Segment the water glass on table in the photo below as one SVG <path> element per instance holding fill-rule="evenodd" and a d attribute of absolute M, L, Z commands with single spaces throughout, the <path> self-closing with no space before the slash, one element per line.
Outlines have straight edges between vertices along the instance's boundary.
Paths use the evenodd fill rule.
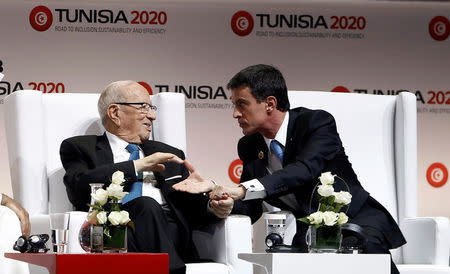
<path fill-rule="evenodd" d="M 70 217 L 70 213 L 50 213 L 50 225 L 52 236 L 52 241 L 53 251 L 56 253 L 67 253 L 68 236 L 68 232 Z"/>

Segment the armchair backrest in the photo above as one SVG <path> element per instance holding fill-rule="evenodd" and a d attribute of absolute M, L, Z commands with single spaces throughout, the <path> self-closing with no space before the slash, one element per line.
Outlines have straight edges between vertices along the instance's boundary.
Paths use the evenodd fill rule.
<path fill-rule="evenodd" d="M 313 109 L 324 109 L 333 115 L 336 121 L 338 131 L 349 159 L 363 187 L 376 199 L 387 208 L 397 222 L 401 223 L 405 217 L 417 217 L 417 127 L 416 98 L 412 93 L 403 92 L 395 96 L 386 96 L 363 94 L 307 91 L 288 91 L 291 108 L 302 106 Z"/>
<path fill-rule="evenodd" d="M 104 131 L 97 109 L 97 102 L 100 94 L 78 93 L 54 94 L 43 94 L 39 91 L 29 90 L 15 92 L 5 98 L 5 125 L 13 192 L 14 198 L 20 202 L 31 215 L 42 213 L 54 212 L 71 211 L 72 207 L 68 199 L 63 181 L 64 170 L 60 161 L 59 150 L 61 142 L 65 139 L 73 136 L 90 134 L 101 135 Z M 158 107 L 151 138 L 164 142 L 180 149 L 186 152 L 185 98 L 183 94 L 169 93 L 161 93 L 151 96 L 152 103 Z"/>

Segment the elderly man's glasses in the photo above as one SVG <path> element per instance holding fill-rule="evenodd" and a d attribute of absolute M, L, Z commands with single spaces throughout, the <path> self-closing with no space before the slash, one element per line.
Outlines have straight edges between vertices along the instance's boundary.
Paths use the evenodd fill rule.
<path fill-rule="evenodd" d="M 151 110 L 156 111 L 157 109 L 157 107 L 153 105 L 143 102 L 115 102 L 115 104 L 122 105 L 126 105 L 130 106 L 134 105 L 138 105 L 139 106 L 134 108 L 138 109 L 141 113 L 145 114 L 149 112 L 151 108 Z"/>

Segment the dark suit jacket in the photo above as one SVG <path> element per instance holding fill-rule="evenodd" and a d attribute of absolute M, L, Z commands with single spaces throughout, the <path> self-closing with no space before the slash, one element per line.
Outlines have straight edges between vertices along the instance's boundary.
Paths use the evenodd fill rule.
<path fill-rule="evenodd" d="M 64 178 L 64 182 L 69 199 L 74 206 L 76 210 L 87 211 L 90 200 L 90 183 L 103 183 L 106 187 L 110 184 L 111 176 L 114 172 L 119 170 L 125 173 L 125 192 L 137 178 L 132 160 L 117 163 L 113 163 L 113 155 L 106 135 L 98 136 L 93 135 L 72 137 L 63 141 L 60 148 L 60 154 L 63 165 L 66 171 Z M 189 174 L 185 166 L 174 163 L 165 163 L 165 170 L 161 172 L 154 172 L 156 178 L 162 194 L 172 211 L 180 223 L 184 234 L 182 237 L 191 238 L 190 232 L 194 226 L 210 222 L 219 220 L 207 212 L 207 205 L 208 199 L 202 195 L 197 195 L 174 191 L 172 185 L 185 179 Z M 180 150 L 160 142 L 154 141 L 146 141 L 141 146 L 146 156 L 157 152 L 170 152 L 184 159 L 184 153 Z"/>
<path fill-rule="evenodd" d="M 332 115 L 322 110 L 312 110 L 304 108 L 297 108 L 289 111 L 289 119 L 286 144 L 283 162 L 283 168 L 270 175 L 266 171 L 268 150 L 267 146 L 262 135 L 258 133 L 242 137 L 238 144 L 238 150 L 239 156 L 243 162 L 243 171 L 241 177 L 241 182 L 256 178 L 262 183 L 266 190 L 267 194 L 265 201 L 272 205 L 292 212 L 297 218 L 304 217 L 315 211 L 318 205 L 316 200 L 310 205 L 311 195 L 321 173 L 329 171 L 344 179 L 348 185 L 353 198 L 347 213 L 351 222 L 359 224 L 369 229 L 373 228 L 382 233 L 383 241 L 387 242 L 390 249 L 406 243 L 396 223 L 384 207 L 371 197 L 368 192 L 363 189 L 346 155 L 336 128 L 335 120 Z M 262 199 L 243 201 L 236 201 L 233 212 L 249 215 L 254 223 L 262 215 Z M 298 232 L 305 231 L 305 223 L 296 222 L 299 227 Z M 261 151 L 265 157 L 260 159 Z"/>

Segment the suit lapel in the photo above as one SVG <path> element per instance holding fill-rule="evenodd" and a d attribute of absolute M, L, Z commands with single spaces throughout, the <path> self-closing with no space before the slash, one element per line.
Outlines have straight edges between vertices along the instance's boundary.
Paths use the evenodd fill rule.
<path fill-rule="evenodd" d="M 165 171 L 159 172 L 154 172 L 155 177 L 157 181 L 157 187 L 160 188 L 161 192 L 166 200 L 167 202 L 168 200 L 168 194 L 173 191 L 174 191 L 171 186 L 170 184 L 165 183 L 165 179 L 168 178 L 167 173 L 171 171 L 167 169 Z M 155 142 L 150 140 L 145 142 L 141 145 L 141 147 L 144 151 L 144 155 L 147 156 L 157 152 L 161 152 L 161 150 L 157 142 Z"/>
<path fill-rule="evenodd" d="M 289 119 L 287 132 L 286 141 L 283 163 L 283 167 L 287 164 L 291 162 L 287 159 L 291 159 L 293 155 L 296 151 L 294 144 L 295 122 L 299 114 L 297 111 L 289 111 Z"/>
<path fill-rule="evenodd" d="M 266 144 L 262 135 L 258 134 L 256 139 L 255 142 L 255 151 L 251 152 L 257 154 L 255 155 L 251 155 L 252 159 L 253 157 L 255 158 L 253 170 L 254 174 L 256 174 L 256 178 L 259 178 L 264 176 L 268 174 L 267 168 L 266 168 L 268 164 L 268 149 Z"/>
<path fill-rule="evenodd" d="M 106 132 L 102 135 L 97 137 L 97 141 L 96 148 L 97 152 L 98 162 L 103 164 L 106 163 L 110 163 L 114 161 L 113 158 L 113 154 L 108 140 L 106 136 Z"/>

